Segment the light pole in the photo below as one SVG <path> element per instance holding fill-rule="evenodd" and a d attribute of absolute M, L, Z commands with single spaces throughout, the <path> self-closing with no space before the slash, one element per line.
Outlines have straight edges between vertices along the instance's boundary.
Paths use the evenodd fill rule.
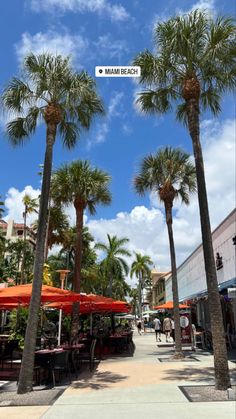
<path fill-rule="evenodd" d="M 61 288 L 62 289 L 64 289 L 64 283 L 68 273 L 71 271 L 67 269 L 63 269 L 65 270 L 59 270 L 55 271 L 58 272 L 60 274 Z M 62 309 L 60 309 L 59 314 L 59 318 L 58 335 L 58 346 L 60 346 L 61 340 L 61 333 L 62 315 Z"/>

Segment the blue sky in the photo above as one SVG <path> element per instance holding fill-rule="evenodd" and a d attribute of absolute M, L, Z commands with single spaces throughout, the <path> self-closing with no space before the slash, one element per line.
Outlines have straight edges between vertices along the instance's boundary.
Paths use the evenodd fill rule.
<path fill-rule="evenodd" d="M 2 88 L 13 75 L 19 74 L 21 61 L 26 53 L 48 51 L 71 55 L 74 67 L 80 70 L 84 68 L 93 76 L 95 65 L 128 65 L 137 52 L 146 48 L 153 49 L 152 31 L 154 23 L 167 18 L 174 13 L 182 13 L 190 10 L 194 7 L 209 8 L 212 14 L 234 14 L 234 1 L 223 2 L 219 0 L 164 0 L 116 0 L 12 0 L 7 2 L 0 2 L 0 12 L 1 20 L 0 31 L 2 64 L 0 74 L 0 84 Z M 140 116 L 133 105 L 134 95 L 137 85 L 130 79 L 111 79 L 99 78 L 97 82 L 98 90 L 104 100 L 107 114 L 105 118 L 96 121 L 89 133 L 84 134 L 76 147 L 71 151 L 63 149 L 58 138 L 54 152 L 54 167 L 74 159 L 89 159 L 91 163 L 109 172 L 112 177 L 112 185 L 113 201 L 111 207 L 99 207 L 95 217 L 86 219 L 97 239 L 104 239 L 106 232 L 122 235 L 124 231 L 131 239 L 131 249 L 146 252 L 152 239 L 153 229 L 149 224 L 146 229 L 150 228 L 150 234 L 147 238 L 146 245 L 141 243 L 137 246 L 136 232 L 143 226 L 143 220 L 160 218 L 162 230 L 158 232 L 164 236 L 162 249 L 166 248 L 166 238 L 161 209 L 152 197 L 140 198 L 133 192 L 132 179 L 142 157 L 163 145 L 182 146 L 192 154 L 191 142 L 185 128 L 176 122 L 173 114 L 161 118 Z M 6 201 L 6 215 L 16 219 L 21 217 L 21 206 L 19 198 L 28 185 L 34 191 L 39 188 L 38 166 L 43 160 L 45 145 L 45 127 L 40 125 L 35 136 L 22 147 L 13 149 L 4 137 L 3 130 L 5 117 L 0 115 L 1 129 L 0 137 L 1 143 L 0 162 L 1 172 L 0 193 Z M 235 110 L 233 99 L 227 96 L 223 99 L 222 112 L 218 123 L 209 115 L 203 115 L 203 138 L 206 147 L 214 146 L 212 140 L 216 139 L 222 148 L 233 131 L 233 121 Z M 185 247 L 179 258 L 179 263 L 200 239 L 198 224 L 189 216 L 188 229 L 192 229 L 194 240 Z M 226 198 L 230 201 L 222 210 L 212 211 L 213 227 L 234 207 L 231 188 Z M 156 259 L 157 266 L 166 267 L 170 263 L 158 244 L 149 249 Z M 181 210 L 177 206 L 176 223 L 182 220 Z M 213 158 L 211 163 L 217 173 L 217 162 Z M 139 218 L 139 223 L 135 224 L 133 217 Z M 215 203 L 211 200 L 210 207 L 215 208 Z M 184 238 L 179 239 L 179 249 Z M 223 164 L 224 159 L 220 158 L 219 164 Z"/>

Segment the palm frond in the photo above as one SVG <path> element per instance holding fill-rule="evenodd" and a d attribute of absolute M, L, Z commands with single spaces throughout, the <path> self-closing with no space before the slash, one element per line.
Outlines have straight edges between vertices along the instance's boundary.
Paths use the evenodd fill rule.
<path fill-rule="evenodd" d="M 4 105 L 8 110 L 18 112 L 22 112 L 24 108 L 25 105 L 30 105 L 32 102 L 34 98 L 34 94 L 32 90 L 30 88 L 27 82 L 25 82 L 15 77 L 13 77 L 13 78 L 6 87 L 3 92 L 2 96 L 2 100 Z"/>
<path fill-rule="evenodd" d="M 188 123 L 187 114 L 187 106 L 186 102 L 185 102 L 178 105 L 177 106 L 176 117 L 177 121 L 182 122 L 186 127 Z"/>
<path fill-rule="evenodd" d="M 200 97 L 200 101 L 202 106 L 202 108 L 204 111 L 210 108 L 211 112 L 216 116 L 221 112 L 220 100 L 220 96 L 216 90 L 217 89 L 209 88 L 203 92 Z"/>
<path fill-rule="evenodd" d="M 79 126 L 74 122 L 67 121 L 63 119 L 60 123 L 59 126 L 59 131 L 63 141 L 64 146 L 65 146 L 69 149 L 73 148 L 74 147 L 76 143 L 78 138 L 79 138 L 80 134 Z"/>
<path fill-rule="evenodd" d="M 25 139 L 27 139 L 29 135 L 28 127 L 26 122 L 26 118 L 22 117 L 19 117 L 14 120 L 8 123 L 7 122 L 6 131 L 7 135 L 9 139 L 13 146 L 16 146 L 20 144 L 23 144 Z"/>

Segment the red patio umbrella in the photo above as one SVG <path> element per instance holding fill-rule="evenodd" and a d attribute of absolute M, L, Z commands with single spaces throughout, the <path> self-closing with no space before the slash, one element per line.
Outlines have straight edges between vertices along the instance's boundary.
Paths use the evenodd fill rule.
<path fill-rule="evenodd" d="M 162 309 L 173 309 L 173 301 L 167 301 L 167 302 L 161 305 L 153 307 L 155 310 Z M 186 308 L 190 308 L 190 306 L 187 306 L 189 305 L 179 303 L 179 308 L 182 309 Z"/>
<path fill-rule="evenodd" d="M 28 284 L 24 285 L 13 286 L 8 288 L 0 289 L 0 307 L 9 304 L 21 304 L 25 305 L 29 304 L 32 293 L 32 284 Z M 41 303 L 56 302 L 63 302 L 68 301 L 72 302 L 81 301 L 88 301 L 88 297 L 84 295 L 79 294 L 69 291 L 54 287 L 43 285 L 41 295 Z"/>
<path fill-rule="evenodd" d="M 80 303 L 80 313 L 82 314 L 95 313 L 103 313 L 107 312 L 112 313 L 125 312 L 125 313 L 129 312 L 131 307 L 128 303 L 121 301 L 117 301 L 114 300 L 110 301 L 105 301 L 107 302 L 101 301 L 94 301 L 88 302 L 90 301 L 85 301 Z M 59 302 L 57 303 L 52 303 L 47 305 L 46 307 L 50 308 L 61 309 L 66 313 L 71 313 L 72 309 L 72 303 L 70 302 Z M 88 298 L 91 295 L 87 295 Z M 96 297 L 100 297 L 102 296 L 98 296 Z"/>

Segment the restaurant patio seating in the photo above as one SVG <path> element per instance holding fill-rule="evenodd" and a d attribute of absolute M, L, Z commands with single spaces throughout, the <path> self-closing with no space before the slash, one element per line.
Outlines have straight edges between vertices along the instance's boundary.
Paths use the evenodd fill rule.
<path fill-rule="evenodd" d="M 55 352 L 51 358 L 51 370 L 53 382 L 53 386 L 55 387 L 56 381 L 56 374 L 58 374 L 58 378 L 59 382 L 63 373 L 69 373 L 70 383 L 71 381 L 71 373 L 69 361 L 69 351 L 63 351 L 65 350 L 61 351 Z"/>
<path fill-rule="evenodd" d="M 13 359 L 13 351 L 18 348 L 18 342 L 15 340 L 10 340 L 12 341 L 1 342 L 0 353 L 1 367 L 3 370 L 4 366 L 4 361 L 10 361 L 11 367 L 12 369 Z"/>
<path fill-rule="evenodd" d="M 78 365 L 81 366 L 83 362 L 88 362 L 90 370 L 91 372 L 94 368 L 95 354 L 95 349 L 97 341 L 97 339 L 93 339 L 91 343 L 90 348 L 88 352 L 78 352 L 77 355 Z"/>

